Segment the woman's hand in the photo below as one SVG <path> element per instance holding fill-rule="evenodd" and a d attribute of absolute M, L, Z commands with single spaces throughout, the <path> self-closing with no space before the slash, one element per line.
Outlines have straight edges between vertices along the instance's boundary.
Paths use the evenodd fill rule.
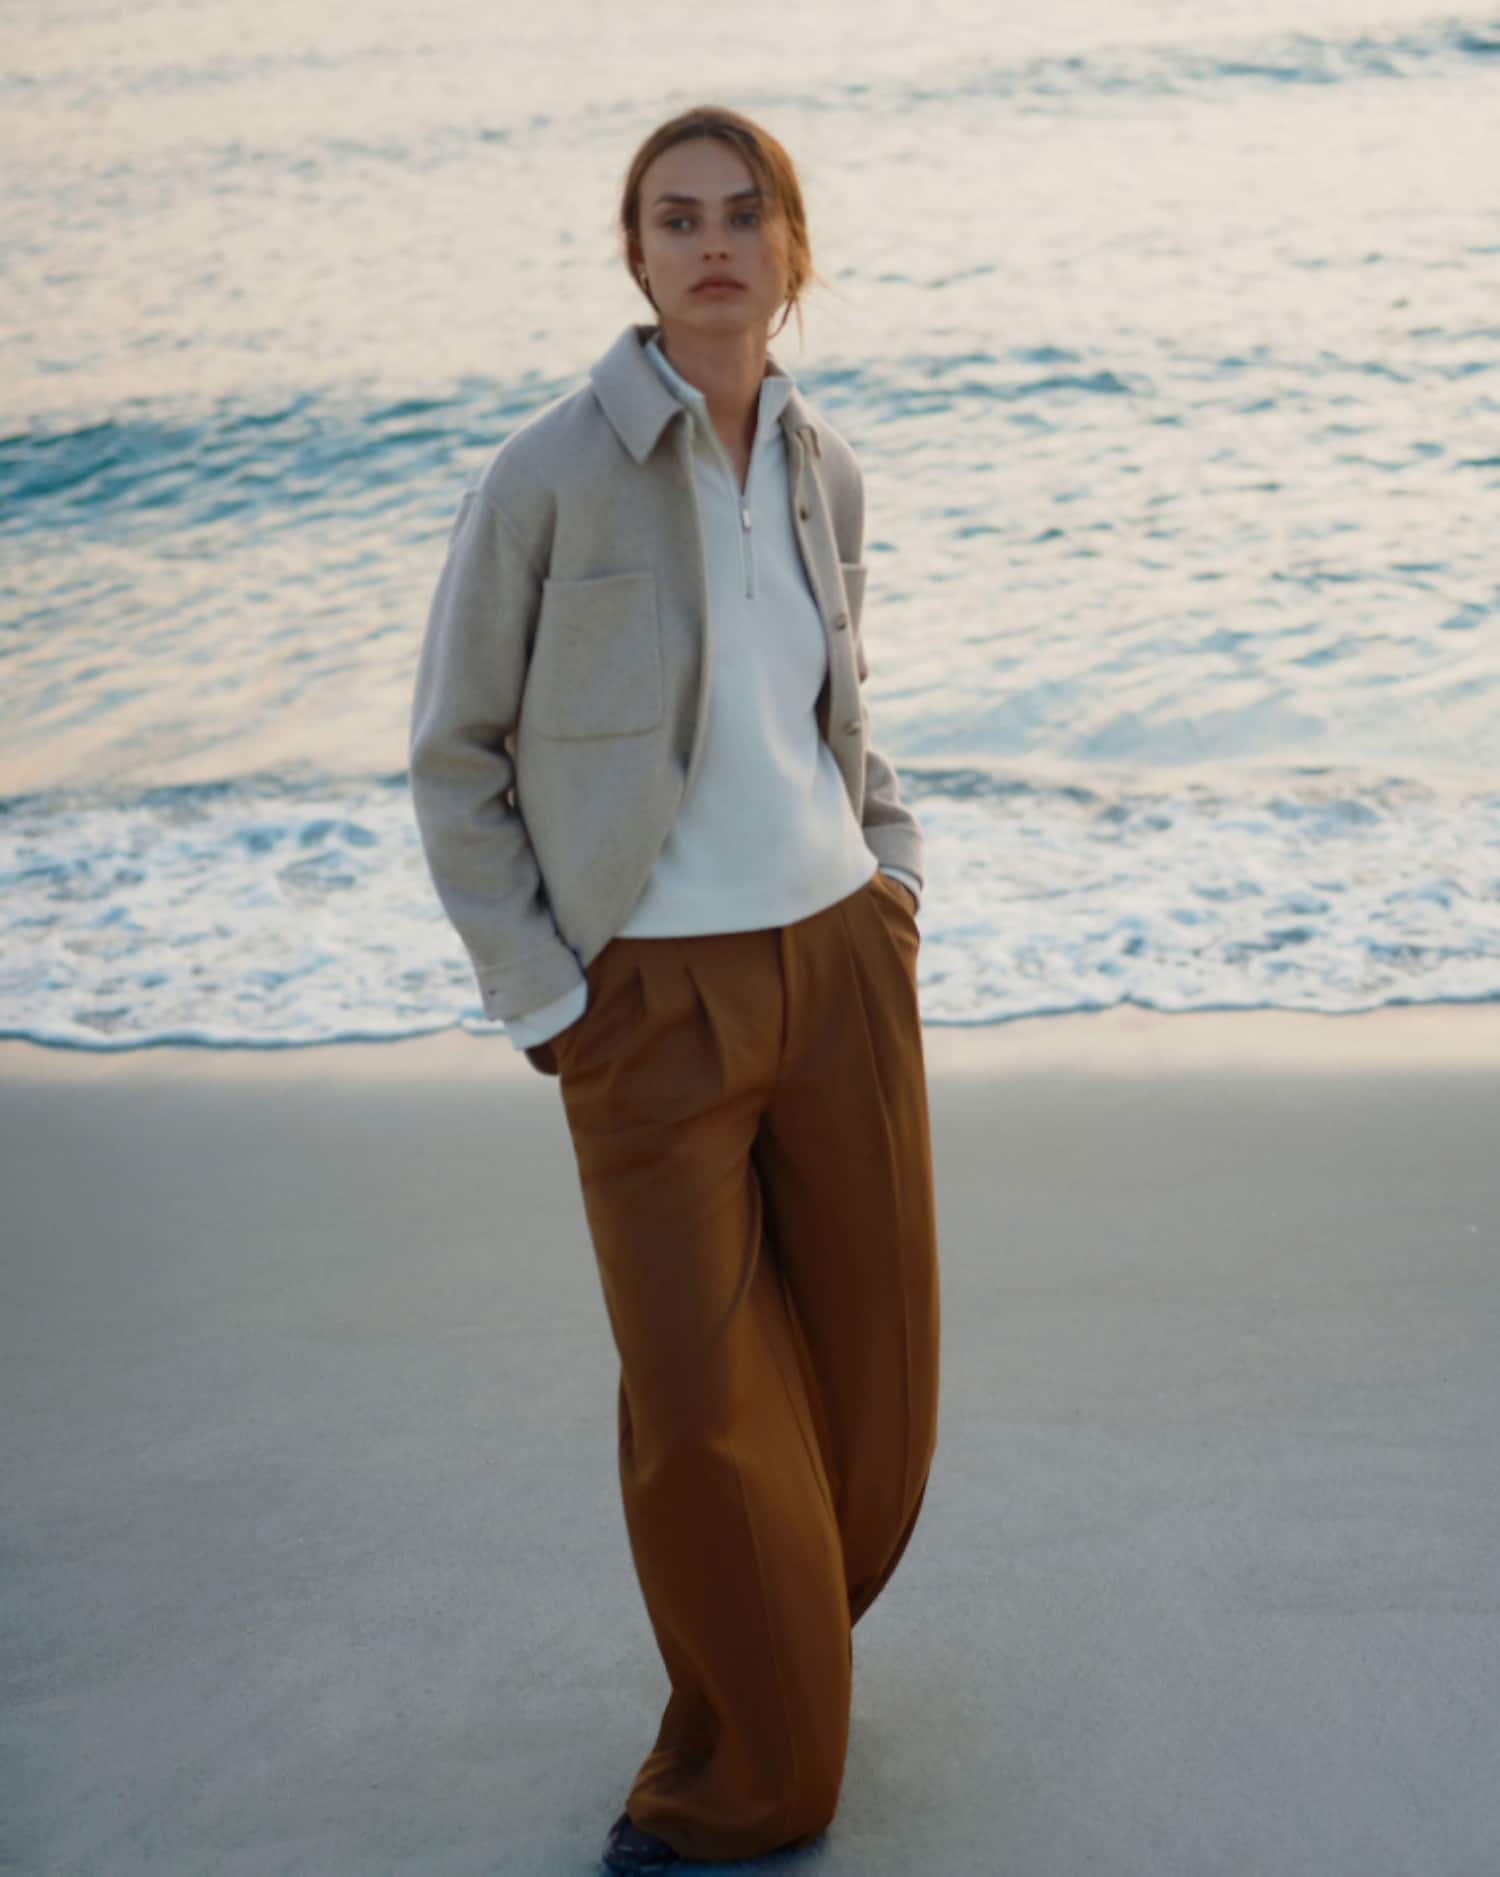
<path fill-rule="evenodd" d="M 551 1039 L 542 1043 L 526 1047 L 523 1052 L 530 1064 L 543 1074 L 556 1076 L 559 1071 Z"/>
<path fill-rule="evenodd" d="M 538 1044 L 526 1047 L 523 1052 L 530 1063 L 543 1074 L 558 1075 L 560 1070 L 555 1046 L 571 1036 L 584 1020 L 582 1015 L 552 1036 Z"/>

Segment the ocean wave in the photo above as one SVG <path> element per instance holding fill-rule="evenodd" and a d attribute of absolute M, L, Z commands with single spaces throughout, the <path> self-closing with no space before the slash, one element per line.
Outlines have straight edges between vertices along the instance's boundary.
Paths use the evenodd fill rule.
<path fill-rule="evenodd" d="M 950 765 L 904 769 L 901 780 L 923 823 L 928 851 L 920 977 L 924 1021 L 963 1026 L 1130 1004 L 1163 1011 L 1272 1008 L 1346 1012 L 1394 1004 L 1500 1001 L 1500 790 L 1437 786 L 1405 775 L 1314 769 L 1164 778 L 1126 772 L 1085 777 Z M 40 792 L 0 801 L 0 1033 L 70 1047 L 114 1050 L 186 1041 L 217 1047 L 264 1047 L 411 1036 L 454 1026 L 487 1031 L 466 957 L 431 888 L 403 774 L 346 778 L 265 776 L 112 793 L 101 789 Z"/>
<path fill-rule="evenodd" d="M 200 410 L 127 409 L 97 422 L 36 427 L 0 438 L 0 535 L 37 531 L 127 530 L 137 521 L 155 528 L 209 526 L 237 517 L 264 519 L 280 509 L 299 525 L 331 506 L 345 512 L 354 501 L 365 511 L 387 491 L 391 506 L 406 507 L 414 485 L 452 473 L 463 453 L 486 447 L 560 392 L 562 385 L 525 378 L 512 385 L 464 379 L 437 397 L 362 401 L 347 392 L 302 390 L 266 407 L 224 399 Z"/>
<path fill-rule="evenodd" d="M 136 527 L 208 528 L 233 520 L 302 525 L 325 513 L 411 510 L 418 495 L 447 481 L 444 499 L 451 507 L 464 471 L 532 414 L 587 380 L 582 375 L 545 381 L 529 374 L 514 382 L 466 379 L 431 397 L 361 401 L 348 391 L 303 389 L 267 407 L 224 399 L 200 410 L 127 409 L 99 421 L 38 427 L 0 437 L 0 535 L 60 531 L 127 533 Z M 1142 395 L 1152 388 L 1143 376 L 1101 366 L 1061 372 L 1054 367 L 1075 355 L 1049 348 L 1042 371 L 1035 348 L 1022 348 L 1010 360 L 975 353 L 906 355 L 882 369 L 809 371 L 798 376 L 810 396 L 861 402 L 873 423 L 939 408 L 960 413 L 965 405 L 1062 397 Z"/>
<path fill-rule="evenodd" d="M 815 90 L 796 80 L 770 88 L 763 102 L 775 111 L 849 112 L 872 118 L 907 115 L 971 100 L 1004 100 L 1020 109 L 1062 114 L 1099 101 L 1229 95 L 1253 88 L 1391 83 L 1485 69 L 1500 57 L 1500 19 L 1447 17 L 1386 30 L 1205 32 L 1195 17 L 1191 37 L 1110 41 L 1081 50 L 1012 57 L 867 67 L 844 81 L 815 67 Z M 535 96 L 458 120 L 418 116 L 389 131 L 360 135 L 302 124 L 291 134 L 267 120 L 259 131 L 195 138 L 191 150 L 68 146 L 68 160 L 75 173 L 138 197 L 178 186 L 186 162 L 197 185 L 219 192 L 272 194 L 286 182 L 370 172 L 405 177 L 467 167 L 502 144 L 535 151 L 593 135 L 601 118 L 634 112 L 635 105 L 592 86 L 558 80 L 538 110 Z M 348 81 L 361 70 L 379 73 L 410 67 L 414 49 L 375 41 L 324 49 L 229 50 L 197 60 L 173 60 L 106 72 L 66 68 L 0 74 L 0 93 L 25 102 L 48 93 L 64 94 L 75 112 L 121 98 L 138 101 L 272 95 L 278 86 Z M 54 185 L 48 175 L 20 174 L 9 186 L 41 202 Z"/>
<path fill-rule="evenodd" d="M 1464 21 L 1448 19 L 1401 30 L 1331 34 L 1306 32 L 1220 36 L 1207 33 L 1188 42 L 1102 46 L 1078 54 L 1041 56 L 966 67 L 937 79 L 920 78 L 880 89 L 863 84 L 848 87 L 849 97 L 863 108 L 928 106 L 968 98 L 999 98 L 1052 110 L 1068 108 L 1081 99 L 1202 95 L 1254 85 L 1274 86 L 1329 85 L 1410 79 L 1473 66 L 1500 57 L 1500 21 Z"/>
<path fill-rule="evenodd" d="M 465 377 L 426 397 L 360 396 L 358 387 L 302 387 L 265 404 L 228 397 L 201 406 L 129 404 L 98 420 L 41 423 L 0 437 L 0 537 L 32 532 L 130 533 L 132 529 L 211 527 L 234 519 L 300 525 L 324 515 L 418 512 L 430 498 L 451 511 L 464 473 L 527 418 L 587 381 L 584 371 L 547 378 L 529 370 L 515 379 Z M 794 374 L 809 399 L 829 411 L 854 410 L 876 451 L 883 425 L 938 415 L 959 427 L 993 407 L 1039 407 L 1027 421 L 1050 426 L 1081 400 L 1137 400 L 1151 421 L 1181 421 L 1180 412 L 1162 418 L 1155 408 L 1166 390 L 1150 373 L 1055 342 L 1002 348 L 911 348 L 858 365 L 810 365 Z M 1414 346 L 1401 370 L 1324 345 L 1303 351 L 1260 345 L 1252 353 L 1163 360 L 1163 369 L 1201 373 L 1208 399 L 1252 369 L 1265 382 L 1331 384 L 1344 374 L 1398 378 L 1406 385 L 1452 377 L 1451 347 L 1500 342 L 1500 326 L 1432 331 L 1442 344 L 1430 358 Z M 893 270 L 880 278 L 936 288 L 944 283 Z M 1457 467 L 1487 470 L 1500 458 L 1465 456 Z M 1492 368 L 1484 359 L 1465 362 L 1468 374 Z"/>

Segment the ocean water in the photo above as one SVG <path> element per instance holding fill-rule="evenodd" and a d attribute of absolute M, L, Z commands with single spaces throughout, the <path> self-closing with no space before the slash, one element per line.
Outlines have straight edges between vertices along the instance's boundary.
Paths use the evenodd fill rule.
<path fill-rule="evenodd" d="M 661 116 L 711 98 L 760 116 L 800 163 L 822 284 L 773 350 L 859 452 L 866 476 L 871 708 L 929 836 L 921 992 L 928 1022 L 970 1024 L 1120 1004 L 1329 1010 L 1500 997 L 1500 16 L 1361 0 L 1274 1 L 1221 14 L 1169 0 L 1022 7 L 657 3 L 626 20 L 598 0 L 562 0 L 517 22 L 512 9 L 104 4 L 75 0 L 7 19 L 0 138 L 0 1034 L 110 1050 L 170 1040 L 258 1047 L 483 1025 L 467 963 L 428 883 L 403 775 L 411 681 L 428 603 L 464 482 L 518 421 L 574 386 L 628 320 L 649 316 L 619 262 L 610 217 L 629 154 Z"/>

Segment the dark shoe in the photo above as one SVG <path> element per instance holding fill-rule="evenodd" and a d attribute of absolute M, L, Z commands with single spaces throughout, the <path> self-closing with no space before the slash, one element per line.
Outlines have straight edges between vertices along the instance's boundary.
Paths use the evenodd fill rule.
<path fill-rule="evenodd" d="M 609 1871 L 625 1873 L 647 1873 L 662 1870 L 680 1861 L 678 1853 L 662 1839 L 633 1826 L 627 1812 L 622 1812 L 610 1829 L 603 1854 L 603 1864 Z"/>

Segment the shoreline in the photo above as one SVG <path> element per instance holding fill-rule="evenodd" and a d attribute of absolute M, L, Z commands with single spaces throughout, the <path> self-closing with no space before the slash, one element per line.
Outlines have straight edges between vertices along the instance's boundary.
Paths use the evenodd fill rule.
<path fill-rule="evenodd" d="M 1133 1006 L 1019 1018 L 991 1024 L 923 1026 L 928 1075 L 969 1077 L 1080 1071 L 1113 1075 L 1294 1072 L 1342 1074 L 1362 1070 L 1500 1071 L 1500 1002 L 1385 1006 L 1367 1012 L 1329 1013 L 1257 1008 L 1166 1013 Z M 236 1045 L 164 1043 L 100 1050 L 14 1038 L 0 1039 L 0 1081 L 154 1081 L 178 1075 L 191 1079 L 444 1078 L 514 1073 L 530 1081 L 543 1081 L 499 1031 L 481 1035 L 455 1028 L 413 1037 L 294 1044 Z"/>

